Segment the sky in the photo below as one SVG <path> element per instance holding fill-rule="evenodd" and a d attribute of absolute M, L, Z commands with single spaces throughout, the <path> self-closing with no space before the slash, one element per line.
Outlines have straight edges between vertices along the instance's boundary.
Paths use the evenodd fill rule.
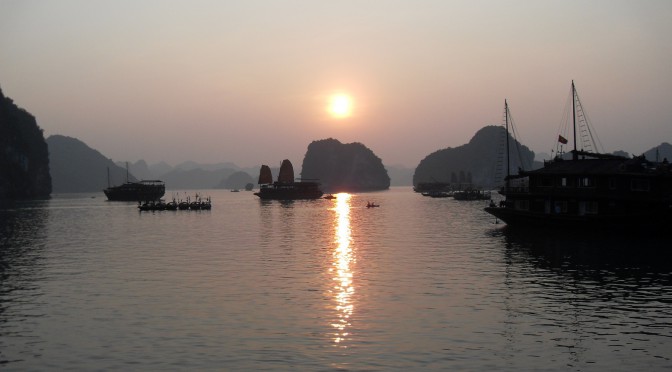
<path fill-rule="evenodd" d="M 233 162 L 240 166 L 277 165 L 285 158 L 300 166 L 310 142 L 333 137 L 344 143 L 359 142 L 371 149 L 385 164 L 416 167 L 423 158 L 440 149 L 465 145 L 482 126 L 502 124 L 504 100 L 508 102 L 520 141 L 536 153 L 554 150 L 573 79 L 596 135 L 606 152 L 621 150 L 637 155 L 672 138 L 672 1 L 569 0 L 511 1 L 392 0 L 282 1 L 58 0 L 0 0 L 0 88 L 19 106 L 33 114 L 46 136 L 57 134 L 75 137 L 115 161 L 165 161 L 173 166 L 188 160 L 204 163 Z M 338 93 L 350 98 L 338 115 L 328 108 L 331 97 Z"/>

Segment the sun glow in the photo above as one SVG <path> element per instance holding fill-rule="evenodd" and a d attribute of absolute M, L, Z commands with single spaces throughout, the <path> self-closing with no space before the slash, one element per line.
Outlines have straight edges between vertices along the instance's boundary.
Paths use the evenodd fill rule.
<path fill-rule="evenodd" d="M 346 118 L 352 116 L 353 106 L 353 101 L 350 95 L 344 94 L 335 94 L 330 97 L 328 105 L 327 110 L 333 118 L 340 119 Z"/>

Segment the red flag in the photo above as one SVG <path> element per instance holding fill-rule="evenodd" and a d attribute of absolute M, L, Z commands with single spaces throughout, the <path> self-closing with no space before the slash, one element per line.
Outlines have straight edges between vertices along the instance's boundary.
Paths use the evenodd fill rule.
<path fill-rule="evenodd" d="M 567 144 L 568 142 L 568 140 L 561 135 L 560 134 L 558 138 L 558 142 L 559 142 L 563 144 Z"/>

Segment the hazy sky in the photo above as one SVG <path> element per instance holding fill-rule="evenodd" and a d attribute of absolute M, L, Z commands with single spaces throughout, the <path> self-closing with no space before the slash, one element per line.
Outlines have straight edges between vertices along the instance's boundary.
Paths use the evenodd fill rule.
<path fill-rule="evenodd" d="M 56 1 L 0 0 L 0 84 L 5 94 L 34 115 L 46 135 L 59 134 L 76 137 L 116 161 L 165 161 L 174 165 L 186 160 L 209 162 L 231 161 L 242 166 L 277 165 L 286 157 L 299 167 L 310 141 L 332 137 L 344 142 L 361 142 L 374 151 L 387 165 L 400 164 L 414 167 L 430 152 L 466 143 L 482 126 L 502 123 L 504 98 L 508 100 L 521 140 L 535 152 L 549 152 L 555 145 L 572 78 L 598 136 L 606 151 L 623 150 L 638 154 L 663 142 L 672 142 L 672 1 L 544 1 L 389 1 L 268 1 L 62 0 Z M 335 119 L 327 111 L 327 99 L 337 91 L 353 97 L 352 117 Z"/>

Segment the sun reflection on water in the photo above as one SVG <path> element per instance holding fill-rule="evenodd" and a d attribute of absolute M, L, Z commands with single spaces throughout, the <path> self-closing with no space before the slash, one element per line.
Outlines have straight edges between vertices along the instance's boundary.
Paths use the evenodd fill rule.
<path fill-rule="evenodd" d="M 338 318 L 331 324 L 335 331 L 333 335 L 334 342 L 344 347 L 343 342 L 347 340 L 349 336 L 348 329 L 350 325 L 350 318 L 353 312 L 354 307 L 352 301 L 352 296 L 354 292 L 352 266 L 355 261 L 351 245 L 352 241 L 350 223 L 350 203 L 351 195 L 346 193 L 338 193 L 334 210 L 336 214 L 335 239 L 336 246 L 333 252 L 333 261 L 330 270 L 333 276 L 334 286 L 332 291 L 336 304 L 336 310 Z"/>

